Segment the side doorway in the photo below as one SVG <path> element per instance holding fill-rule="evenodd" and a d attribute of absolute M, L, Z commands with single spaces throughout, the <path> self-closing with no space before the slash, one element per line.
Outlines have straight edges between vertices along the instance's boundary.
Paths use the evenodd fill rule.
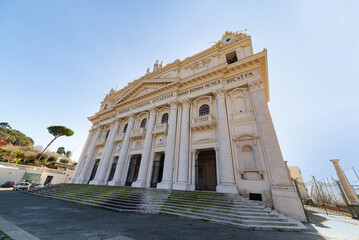
<path fill-rule="evenodd" d="M 163 153 L 156 153 L 154 157 L 153 167 L 151 181 L 150 187 L 152 188 L 156 188 L 158 183 L 162 181 L 163 171 L 164 162 L 165 154 Z"/>
<path fill-rule="evenodd" d="M 100 160 L 98 159 L 94 161 L 96 162 L 95 163 L 92 170 L 90 177 L 88 181 L 88 183 L 94 179 L 99 165 Z"/>
<path fill-rule="evenodd" d="M 131 156 L 130 162 L 127 175 L 125 186 L 131 186 L 133 182 L 135 182 L 137 179 L 139 171 L 141 159 L 141 155 L 135 155 Z"/>

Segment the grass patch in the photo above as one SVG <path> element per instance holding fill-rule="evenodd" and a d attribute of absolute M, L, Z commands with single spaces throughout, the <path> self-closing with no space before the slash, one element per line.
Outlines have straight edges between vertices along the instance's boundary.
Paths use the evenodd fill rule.
<path fill-rule="evenodd" d="M 7 235 L 7 234 L 0 230 L 0 239 L 3 240 L 14 240 L 12 238 Z"/>

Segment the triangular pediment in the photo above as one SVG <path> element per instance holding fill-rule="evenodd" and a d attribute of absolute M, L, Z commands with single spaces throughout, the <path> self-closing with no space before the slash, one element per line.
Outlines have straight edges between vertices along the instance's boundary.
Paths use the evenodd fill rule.
<path fill-rule="evenodd" d="M 179 78 L 158 78 L 154 79 L 147 79 L 140 82 L 131 87 L 128 91 L 117 100 L 117 104 L 133 99 L 150 94 L 150 93 L 165 87 L 175 82 L 179 81 Z"/>

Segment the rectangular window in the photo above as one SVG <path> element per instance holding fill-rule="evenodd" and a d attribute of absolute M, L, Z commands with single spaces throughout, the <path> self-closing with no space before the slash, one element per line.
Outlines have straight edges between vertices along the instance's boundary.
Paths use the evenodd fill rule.
<path fill-rule="evenodd" d="M 249 199 L 252 200 L 262 201 L 262 197 L 261 194 L 253 193 L 249 193 Z"/>
<path fill-rule="evenodd" d="M 234 62 L 238 61 L 237 55 L 235 50 L 234 52 L 233 50 L 233 52 L 226 54 L 226 59 L 228 64 L 234 63 Z"/>

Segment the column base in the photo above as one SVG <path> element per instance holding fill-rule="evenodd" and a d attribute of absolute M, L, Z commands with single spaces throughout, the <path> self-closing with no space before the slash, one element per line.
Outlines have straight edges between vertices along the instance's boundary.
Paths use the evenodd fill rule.
<path fill-rule="evenodd" d="M 85 184 L 84 181 L 84 179 L 77 178 L 79 179 L 75 179 L 77 180 L 73 183 L 78 184 Z"/>
<path fill-rule="evenodd" d="M 272 185 L 272 194 L 274 209 L 300 221 L 302 221 L 307 222 L 307 221 L 301 201 L 298 196 L 298 194 L 294 186 L 290 185 Z"/>
<path fill-rule="evenodd" d="M 132 187 L 142 188 L 146 188 L 147 187 L 147 183 L 144 181 L 135 181 L 137 182 L 133 182 L 131 186 Z"/>
<path fill-rule="evenodd" d="M 191 191 L 195 191 L 196 189 L 196 185 L 189 185 L 189 190 Z"/>
<path fill-rule="evenodd" d="M 223 193 L 229 193 L 238 194 L 238 192 L 237 188 L 234 184 L 230 184 L 224 185 L 225 184 L 216 186 L 216 192 Z"/>
<path fill-rule="evenodd" d="M 107 183 L 107 185 L 112 186 L 122 186 L 121 181 L 119 180 L 111 180 L 111 181 Z"/>
<path fill-rule="evenodd" d="M 174 183 L 172 188 L 175 190 L 182 190 L 186 191 L 190 190 L 190 185 L 188 183 L 184 183 L 179 182 L 175 183 Z"/>
<path fill-rule="evenodd" d="M 157 183 L 157 189 L 172 189 L 172 182 L 159 182 L 161 183 Z"/>
<path fill-rule="evenodd" d="M 97 180 L 95 179 L 91 181 L 90 180 L 89 185 L 105 185 L 105 181 L 103 180 Z"/>

